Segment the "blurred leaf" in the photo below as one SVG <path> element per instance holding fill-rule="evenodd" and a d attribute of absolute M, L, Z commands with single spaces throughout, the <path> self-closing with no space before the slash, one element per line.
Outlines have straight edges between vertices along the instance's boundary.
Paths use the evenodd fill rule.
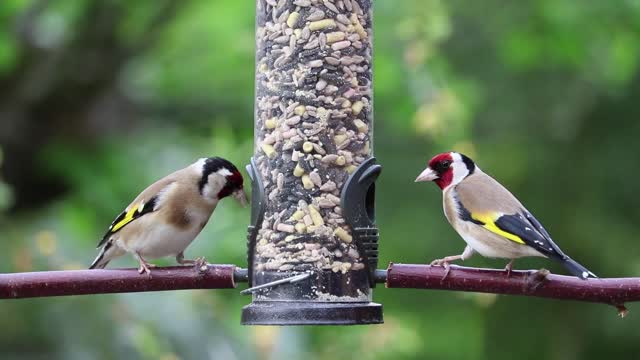
<path fill-rule="evenodd" d="M 377 220 L 381 230 L 380 267 L 389 262 L 423 263 L 462 251 L 465 245 L 443 216 L 440 190 L 412 181 L 434 153 L 454 149 L 471 155 L 481 168 L 512 190 L 545 225 L 566 252 L 601 276 L 631 276 L 640 270 L 640 257 L 634 251 L 640 209 L 636 202 L 640 124 L 638 120 L 640 1 L 538 0 L 531 2 L 409 0 L 375 2 L 375 154 L 386 170 L 376 186 Z M 96 242 L 116 215 L 148 184 L 204 156 L 225 156 L 243 170 L 253 151 L 254 31 L 254 1 L 185 1 L 156 29 L 154 45 L 115 60 L 89 56 L 90 74 L 75 62 L 101 49 L 108 54 L 137 45 L 163 1 L 111 1 L 67 0 L 46 1 L 45 9 L 29 23 L 27 36 L 15 35 L 16 22 L 38 1 L 0 0 L 0 80 L 8 83 L 0 91 L 0 139 L 7 158 L 0 183 L 0 211 L 19 201 L 20 180 L 7 185 L 9 169 L 34 168 L 39 179 L 54 179 L 64 184 L 58 193 L 37 205 L 2 212 L 0 251 L 7 256 L 0 264 L 1 272 L 84 268 L 94 259 Z M 187 291 L 60 298 L 6 302 L 0 309 L 0 352 L 3 358 L 100 359 L 151 358 L 298 359 L 337 359 L 351 356 L 366 359 L 510 359 L 514 357 L 554 359 L 624 357 L 640 352 L 635 336 L 640 320 L 633 316 L 620 323 L 609 308 L 588 304 L 549 301 L 534 298 L 376 288 L 373 300 L 384 304 L 386 324 L 380 326 L 260 328 L 239 325 L 240 309 L 251 300 L 232 291 Z M 212 220 L 187 251 L 187 257 L 206 256 L 210 262 L 246 265 L 246 228 L 250 210 L 222 200 Z M 519 269 L 547 267 L 562 274 L 564 269 L 544 259 L 522 259 L 515 263 Z M 505 262 L 475 256 L 464 265 L 503 267 Z M 124 255 L 110 267 L 135 267 L 134 258 Z M 37 199 L 45 188 L 32 187 L 28 193 Z M 80 24 L 98 32 L 79 33 Z M 174 264 L 174 259 L 161 259 L 158 264 Z M 546 345 L 531 347 L 531 339 Z"/>
<path fill-rule="evenodd" d="M 17 60 L 16 45 L 14 41 L 10 38 L 9 34 L 4 32 L 0 32 L 0 75 L 10 72 L 16 65 Z"/>

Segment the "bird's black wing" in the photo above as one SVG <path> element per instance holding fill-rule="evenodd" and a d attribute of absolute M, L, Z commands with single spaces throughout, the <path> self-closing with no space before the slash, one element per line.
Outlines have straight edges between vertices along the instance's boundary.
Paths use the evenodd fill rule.
<path fill-rule="evenodd" d="M 525 244 L 535 249 L 541 253 L 551 258 L 562 260 L 568 258 L 553 241 L 547 231 L 535 217 L 525 209 L 521 213 L 510 215 L 503 215 L 497 218 L 494 222 L 497 227 L 501 230 L 514 235 L 523 240 Z"/>
<path fill-rule="evenodd" d="M 157 195 L 146 202 L 143 201 L 130 205 L 130 207 L 118 215 L 109 227 L 107 231 L 96 247 L 99 248 L 106 243 L 110 236 L 114 234 L 133 221 L 146 214 L 155 211 L 158 199 Z"/>

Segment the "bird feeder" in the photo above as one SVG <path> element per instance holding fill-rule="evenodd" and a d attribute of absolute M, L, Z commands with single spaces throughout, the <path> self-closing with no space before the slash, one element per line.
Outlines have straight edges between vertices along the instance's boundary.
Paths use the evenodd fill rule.
<path fill-rule="evenodd" d="M 373 157 L 372 56 L 372 0 L 257 0 L 256 35 L 255 152 L 248 169 L 253 188 L 251 221 L 248 238 L 248 275 L 253 302 L 243 308 L 242 323 L 255 325 L 340 324 L 373 324 L 382 322 L 382 305 L 371 302 L 378 256 L 378 230 L 375 224 L 375 182 L 382 170 Z"/>

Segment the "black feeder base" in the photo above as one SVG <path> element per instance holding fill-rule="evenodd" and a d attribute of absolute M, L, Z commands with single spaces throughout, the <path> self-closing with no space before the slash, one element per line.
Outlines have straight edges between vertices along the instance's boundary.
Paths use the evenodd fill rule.
<path fill-rule="evenodd" d="M 344 302 L 340 303 L 334 302 L 286 301 L 255 301 L 243 308 L 241 322 L 244 325 L 356 325 L 383 324 L 383 316 L 382 305 L 376 303 Z"/>

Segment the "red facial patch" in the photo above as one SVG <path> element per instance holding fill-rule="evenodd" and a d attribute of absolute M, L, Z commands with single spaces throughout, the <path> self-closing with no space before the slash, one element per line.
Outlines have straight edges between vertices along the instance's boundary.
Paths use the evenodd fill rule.
<path fill-rule="evenodd" d="M 450 165 L 453 163 L 453 159 L 450 153 L 442 153 L 433 157 L 429 162 L 428 166 L 437 173 L 439 178 L 433 181 L 442 189 L 446 189 L 445 188 L 450 185 L 453 179 L 453 167 Z"/>
<path fill-rule="evenodd" d="M 236 170 L 228 178 L 228 179 L 231 183 L 235 184 L 236 188 L 243 188 L 243 177 L 240 172 Z"/>
<path fill-rule="evenodd" d="M 444 161 L 449 161 L 453 162 L 453 159 L 450 153 L 442 153 L 435 156 L 429 161 L 428 166 L 432 168 L 433 169 L 435 165 Z"/>
<path fill-rule="evenodd" d="M 231 175 L 226 176 L 227 183 L 220 191 L 218 194 L 218 198 L 221 199 L 232 194 L 235 190 L 243 189 L 243 177 L 239 171 L 235 170 Z"/>

